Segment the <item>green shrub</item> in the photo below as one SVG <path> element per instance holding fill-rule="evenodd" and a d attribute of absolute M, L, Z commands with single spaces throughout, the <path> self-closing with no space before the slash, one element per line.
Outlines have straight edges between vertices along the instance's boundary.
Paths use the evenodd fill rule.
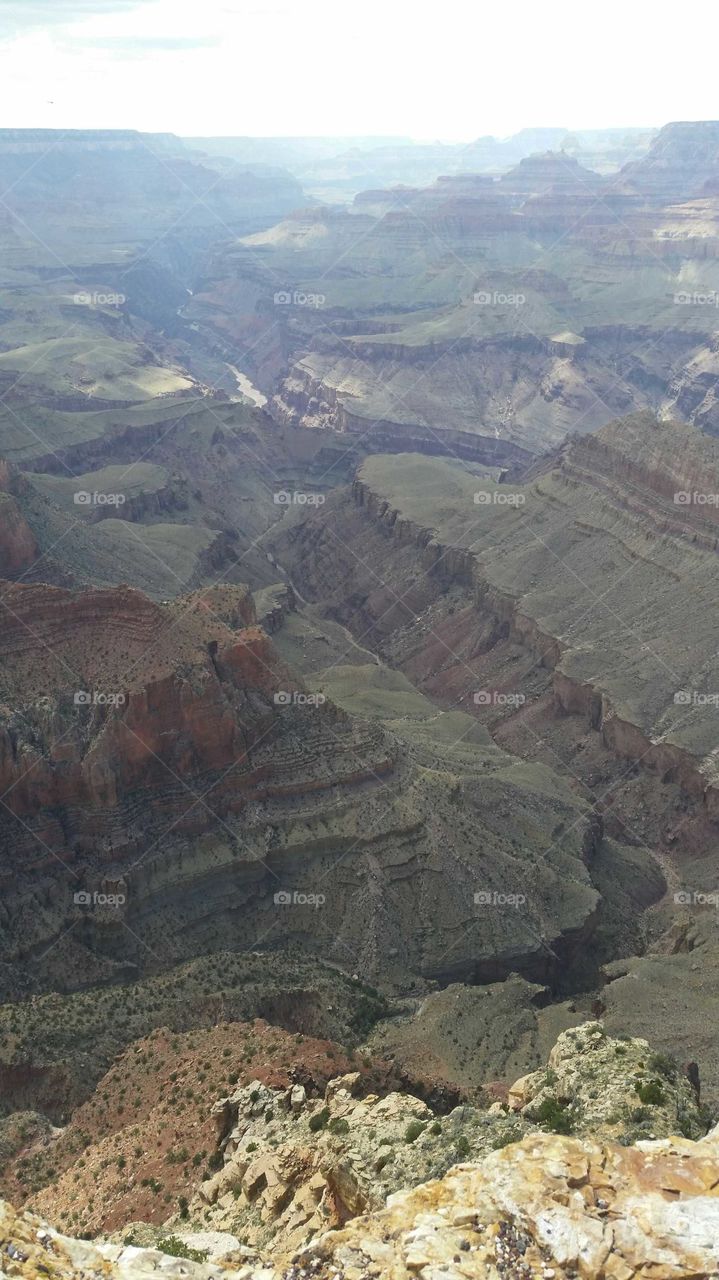
<path fill-rule="evenodd" d="M 537 1122 L 542 1125 L 548 1130 L 560 1134 L 571 1134 L 573 1127 L 571 1117 L 565 1108 L 557 1099 L 551 1097 L 544 1099 L 537 1109 L 536 1116 Z"/>
<path fill-rule="evenodd" d="M 171 1256 L 201 1263 L 205 1262 L 208 1257 L 208 1251 L 194 1249 L 185 1244 L 186 1243 L 174 1235 L 159 1239 L 157 1247 L 160 1251 Z"/>
<path fill-rule="evenodd" d="M 499 1150 L 510 1144 L 521 1140 L 524 1135 L 521 1126 L 517 1126 L 508 1128 L 503 1132 L 499 1134 L 492 1140 L 491 1144 L 492 1150 Z"/>
<path fill-rule="evenodd" d="M 669 1055 L 661 1053 L 655 1053 L 650 1056 L 648 1064 L 650 1070 L 662 1076 L 671 1083 L 676 1083 L 678 1072 L 678 1066 L 676 1060 Z"/>
<path fill-rule="evenodd" d="M 404 1138 L 405 1142 L 409 1144 L 414 1142 L 423 1132 L 426 1126 L 425 1123 L 415 1119 L 408 1124 L 405 1131 Z"/>
<path fill-rule="evenodd" d="M 330 1116 L 329 1109 L 326 1107 L 311 1116 L 309 1122 L 309 1128 L 311 1132 L 316 1132 L 324 1128 L 327 1124 Z"/>
<path fill-rule="evenodd" d="M 642 1103 L 646 1105 L 661 1105 L 664 1101 L 665 1096 L 661 1083 L 657 1080 L 644 1081 L 636 1081 L 634 1087 Z"/>
<path fill-rule="evenodd" d="M 629 1116 L 630 1121 L 635 1124 L 640 1124 L 646 1122 L 650 1117 L 651 1113 L 646 1106 L 642 1106 L 630 1109 Z"/>

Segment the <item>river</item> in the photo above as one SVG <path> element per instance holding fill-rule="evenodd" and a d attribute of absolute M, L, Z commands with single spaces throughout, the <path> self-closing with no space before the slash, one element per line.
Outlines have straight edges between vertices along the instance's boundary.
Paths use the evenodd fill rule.
<path fill-rule="evenodd" d="M 246 375 L 239 370 L 234 365 L 227 363 L 227 367 L 232 373 L 236 380 L 238 388 L 244 397 L 260 408 L 264 407 L 267 403 L 267 397 L 257 388 L 253 384 Z"/>

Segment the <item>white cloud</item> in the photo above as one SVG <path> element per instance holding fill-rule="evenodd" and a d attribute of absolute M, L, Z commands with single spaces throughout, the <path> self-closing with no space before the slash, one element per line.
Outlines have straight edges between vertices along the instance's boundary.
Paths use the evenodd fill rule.
<path fill-rule="evenodd" d="M 187 134 L 411 134 L 418 137 L 468 140 L 485 133 L 504 135 L 530 125 L 556 125 L 574 128 L 663 123 L 670 119 L 710 118 L 717 114 L 712 75 L 697 73 L 696 56 L 682 58 L 673 24 L 660 21 L 650 0 L 606 0 L 599 10 L 564 0 L 515 0 L 514 5 L 478 4 L 476 0 L 445 0 L 441 6 L 408 0 L 368 0 L 352 8 L 332 0 L 264 4 L 251 0 L 123 0 L 9 4 L 0 2 L 0 32 L 15 32 L 2 49 L 8 70 L 0 86 L 3 123 L 16 127 L 130 127 Z M 694 0 L 691 26 L 705 48 L 712 48 L 718 22 L 714 0 Z"/>

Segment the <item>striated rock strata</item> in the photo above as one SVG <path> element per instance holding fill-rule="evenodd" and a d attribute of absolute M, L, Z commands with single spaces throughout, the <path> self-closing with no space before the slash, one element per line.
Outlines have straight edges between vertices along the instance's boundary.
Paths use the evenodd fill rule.
<path fill-rule="evenodd" d="M 551 981 L 585 948 L 597 924 L 600 896 L 591 875 L 602 826 L 547 768 L 528 771 L 478 737 L 458 758 L 449 746 L 414 748 L 376 723 L 352 718 L 287 672 L 255 618 L 247 589 L 217 586 L 162 605 L 127 587 L 82 592 L 5 583 L 0 598 L 3 620 L 0 686 L 0 809 L 3 946 L 7 995 L 17 995 L 32 987 L 85 985 L 114 966 L 118 978 L 163 968 L 212 949 L 295 943 L 363 975 L 401 983 L 411 974 L 493 980 L 514 970 Z M 498 907 L 487 911 L 482 893 L 489 884 Z M 468 718 L 459 738 L 476 731 Z"/>
<path fill-rule="evenodd" d="M 719 819 L 716 737 L 719 672 L 716 657 L 714 613 L 719 595 L 715 553 L 719 544 L 719 454 L 713 441 L 682 424 L 636 415 L 570 442 L 519 485 L 478 481 L 450 463 L 416 457 L 369 459 L 360 470 L 350 499 L 333 498 L 321 511 L 277 539 L 277 553 L 304 594 L 383 647 L 390 659 L 441 697 L 472 703 L 491 655 L 508 644 L 528 655 L 527 669 L 549 672 L 556 711 L 583 715 L 614 753 L 679 784 L 700 801 L 712 822 Z M 339 577 L 351 565 L 356 587 L 349 602 L 340 598 Z M 682 645 L 673 639 L 681 627 Z"/>

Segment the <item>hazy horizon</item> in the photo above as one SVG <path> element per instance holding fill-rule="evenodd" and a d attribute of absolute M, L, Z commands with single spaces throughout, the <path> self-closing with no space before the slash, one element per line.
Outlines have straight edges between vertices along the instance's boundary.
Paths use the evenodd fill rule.
<path fill-rule="evenodd" d="M 526 133 L 562 130 L 568 134 L 638 131 L 657 132 L 668 124 L 681 123 L 705 123 L 719 119 L 719 114 L 704 121 L 665 120 L 658 123 L 634 123 L 615 126 L 596 126 L 586 127 L 550 123 L 530 124 L 504 134 L 478 133 L 467 139 L 422 136 L 409 134 L 367 132 L 363 133 L 326 131 L 314 133 L 287 132 L 274 134 L 183 131 L 176 129 L 146 129 L 133 125 L 100 126 L 89 123 L 69 126 L 53 125 L 0 125 L 0 132 L 17 130 L 40 131 L 54 131 L 68 135 L 81 132 L 163 134 L 171 135 L 183 140 L 203 139 L 228 140 L 243 138 L 265 141 L 281 140 L 312 141 L 331 140 L 353 142 L 365 140 L 383 143 L 397 143 L 425 146 L 437 145 L 464 147 L 483 137 L 491 137 L 499 143 Z"/>

